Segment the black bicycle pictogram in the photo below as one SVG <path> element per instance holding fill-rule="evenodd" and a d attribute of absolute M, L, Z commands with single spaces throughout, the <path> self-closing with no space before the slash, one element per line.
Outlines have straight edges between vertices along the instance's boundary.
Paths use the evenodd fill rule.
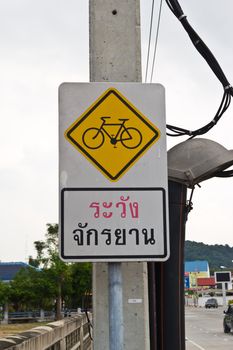
<path fill-rule="evenodd" d="M 136 128 L 132 127 L 126 127 L 125 124 L 129 119 L 121 118 L 123 119 L 118 119 L 120 123 L 109 123 L 105 120 L 112 118 L 107 116 L 99 118 L 103 121 L 99 128 L 93 127 L 89 128 L 84 132 L 82 136 L 82 140 L 85 146 L 90 149 L 98 149 L 104 144 L 106 137 L 110 139 L 110 143 L 116 147 L 116 145 L 119 141 L 126 149 L 135 149 L 141 144 L 142 140 L 142 135 L 140 131 Z M 110 127 L 119 126 L 118 130 L 115 133 L 115 135 L 112 135 L 109 133 Z"/>

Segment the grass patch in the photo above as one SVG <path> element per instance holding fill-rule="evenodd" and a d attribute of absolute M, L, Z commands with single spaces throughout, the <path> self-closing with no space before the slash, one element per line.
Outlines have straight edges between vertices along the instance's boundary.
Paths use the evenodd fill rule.
<path fill-rule="evenodd" d="M 26 323 L 4 324 L 0 324 L 0 338 L 6 337 L 6 336 L 19 333 L 24 331 L 29 330 L 35 327 L 42 326 L 48 324 L 48 322 L 35 322 L 31 323 Z"/>

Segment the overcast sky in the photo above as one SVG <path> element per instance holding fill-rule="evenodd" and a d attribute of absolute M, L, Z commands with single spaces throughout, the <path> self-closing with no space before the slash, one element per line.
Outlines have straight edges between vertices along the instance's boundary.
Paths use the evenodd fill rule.
<path fill-rule="evenodd" d="M 0 106 L 1 129 L 0 146 L 1 151 L 0 164 L 1 193 L 0 208 L 1 237 L 0 254 L 0 261 L 26 261 L 29 255 L 34 255 L 33 242 L 44 238 L 47 223 L 58 223 L 58 87 L 63 81 L 76 82 L 89 82 L 88 15 L 88 0 L 0 0 L 0 43 L 1 47 L 0 80 L 1 101 Z M 212 120 L 222 97 L 222 87 L 204 61 L 195 50 L 180 24 L 164 3 L 162 11 L 161 22 L 153 82 L 159 82 L 165 86 L 166 96 L 167 123 L 194 130 Z M 227 179 L 212 179 L 202 183 L 202 187 L 195 190 L 193 199 L 194 209 L 190 214 L 186 229 L 186 239 L 212 244 L 228 244 L 233 247 L 233 178 Z M 179 0 L 190 22 L 217 58 L 230 82 L 233 82 L 233 44 L 232 35 L 233 0 Z M 215 128 L 204 136 L 220 143 L 228 149 L 233 149 L 233 104 Z M 143 75 L 144 77 L 149 31 L 151 0 L 141 0 L 142 57 Z M 186 139 L 182 138 L 173 140 L 168 138 L 168 148 Z M 155 21 L 159 3 L 158 0 L 155 9 Z"/>

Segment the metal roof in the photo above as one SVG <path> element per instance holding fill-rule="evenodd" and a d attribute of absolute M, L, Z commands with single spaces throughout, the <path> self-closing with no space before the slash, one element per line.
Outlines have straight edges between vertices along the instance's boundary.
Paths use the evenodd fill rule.
<path fill-rule="evenodd" d="M 0 280 L 4 281 L 4 282 L 12 280 L 15 276 L 18 271 L 23 268 L 31 266 L 29 264 L 22 262 L 0 262 Z"/>
<path fill-rule="evenodd" d="M 209 271 L 209 266 L 208 261 L 202 260 L 196 260 L 194 261 L 186 261 L 185 264 L 185 272 L 194 272 Z"/>
<path fill-rule="evenodd" d="M 213 277 L 200 277 L 198 278 L 197 279 L 197 285 L 200 286 L 215 286 L 216 282 L 215 283 L 215 278 Z"/>

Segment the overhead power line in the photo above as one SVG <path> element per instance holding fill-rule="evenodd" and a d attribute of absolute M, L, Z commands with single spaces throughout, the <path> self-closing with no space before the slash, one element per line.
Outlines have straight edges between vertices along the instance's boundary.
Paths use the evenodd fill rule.
<path fill-rule="evenodd" d="M 145 82 L 147 82 L 148 73 L 149 69 L 149 65 L 151 48 L 152 34 L 153 25 L 154 11 L 154 7 L 155 3 L 154 0 L 152 2 L 151 10 L 150 23 L 149 34 L 148 47 L 147 56 L 146 67 L 145 78 Z M 162 2 L 164 0 L 160 0 L 160 3 L 158 17 L 157 25 L 155 35 L 154 47 L 153 54 L 153 58 L 150 76 L 150 83 L 152 82 L 154 70 L 156 53 L 157 51 L 158 38 L 160 23 L 161 16 Z"/>
<path fill-rule="evenodd" d="M 152 82 L 154 72 L 155 60 L 157 49 L 158 39 L 160 24 L 161 16 L 162 4 L 162 0 L 160 0 L 160 4 L 158 18 L 157 24 L 156 35 L 154 49 L 153 60 L 151 72 L 150 83 Z"/>
<path fill-rule="evenodd" d="M 220 66 L 218 62 L 212 53 L 203 41 L 188 22 L 187 17 L 183 12 L 182 8 L 177 0 L 166 0 L 167 5 L 173 13 L 178 19 L 181 23 L 188 34 L 192 42 L 195 47 L 205 60 L 223 86 L 223 96 L 219 107 L 213 119 L 207 124 L 202 127 L 195 130 L 190 130 L 178 127 L 171 125 L 166 125 L 169 131 L 166 135 L 173 136 L 180 136 L 187 135 L 191 138 L 196 137 L 194 136 L 202 135 L 209 131 L 212 127 L 216 125 L 219 120 L 228 108 L 230 104 L 233 93 L 233 89 L 226 77 Z"/>
<path fill-rule="evenodd" d="M 197 50 L 202 56 L 223 86 L 223 94 L 221 102 L 217 111 L 215 115 L 210 122 L 201 127 L 194 130 L 191 130 L 168 124 L 167 125 L 168 130 L 167 135 L 175 137 L 180 136 L 189 136 L 189 138 L 205 134 L 216 125 L 228 108 L 231 102 L 231 98 L 233 95 L 233 88 L 229 82 L 214 55 L 188 22 L 187 17 L 184 13 L 178 1 L 179 0 L 165 0 L 168 6 L 173 13 L 179 20 L 189 36 L 193 44 Z M 154 72 L 155 62 L 156 53 L 158 44 L 158 37 L 160 25 L 162 5 L 162 0 L 160 0 L 160 4 L 157 24 L 154 47 L 153 59 L 150 78 L 150 82 L 152 82 Z M 150 56 L 152 36 L 152 32 L 154 12 L 154 0 L 152 2 L 151 13 L 148 48 L 147 57 L 146 69 L 145 82 L 147 82 L 149 67 Z"/>
<path fill-rule="evenodd" d="M 154 6 L 154 0 L 152 0 L 151 16 L 150 23 L 149 35 L 148 48 L 147 56 L 146 69 L 145 78 L 145 82 L 147 82 L 148 69 L 149 65 L 150 48 L 151 44 L 151 38 L 153 22 Z"/>

